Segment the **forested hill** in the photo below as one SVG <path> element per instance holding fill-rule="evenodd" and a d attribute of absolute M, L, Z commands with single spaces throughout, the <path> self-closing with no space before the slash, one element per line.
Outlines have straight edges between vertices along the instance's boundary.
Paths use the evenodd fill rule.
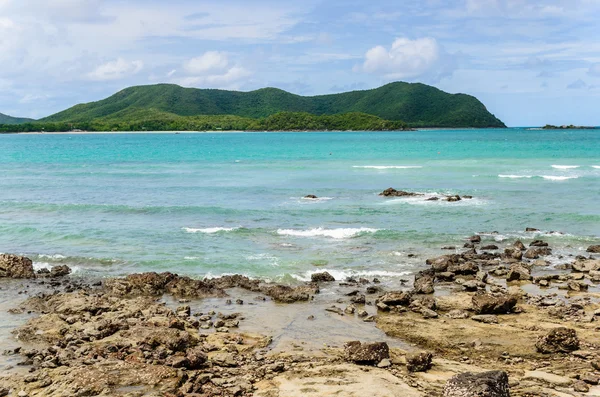
<path fill-rule="evenodd" d="M 484 105 L 473 96 L 462 94 L 449 94 L 425 84 L 396 82 L 388 84 L 376 89 L 310 97 L 299 96 L 276 88 L 265 88 L 249 92 L 227 91 L 223 90 L 186 88 L 170 84 L 162 84 L 127 88 L 106 99 L 96 102 L 81 104 L 41 120 L 43 122 L 91 122 L 98 119 L 112 118 L 118 114 L 131 110 L 150 109 L 179 116 L 226 115 L 257 119 L 262 119 L 280 112 L 302 112 L 314 115 L 331 115 L 347 113 L 362 113 L 376 116 L 384 120 L 402 121 L 413 127 L 505 127 L 504 123 L 488 112 Z"/>
<path fill-rule="evenodd" d="M 12 117 L 1 113 L 0 114 L 0 125 L 4 124 L 9 125 L 13 125 L 26 123 L 35 121 L 33 119 Z"/>

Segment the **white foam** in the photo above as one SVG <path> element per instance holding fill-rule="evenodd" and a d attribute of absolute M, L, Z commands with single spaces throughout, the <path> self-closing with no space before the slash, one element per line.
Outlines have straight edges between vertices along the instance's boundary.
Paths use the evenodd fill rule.
<path fill-rule="evenodd" d="M 200 259 L 199 257 L 191 256 L 187 256 L 183 258 L 185 259 L 183 260 L 196 260 Z"/>
<path fill-rule="evenodd" d="M 301 200 L 305 200 L 311 202 L 327 201 L 335 199 L 332 197 L 320 197 L 314 198 L 306 197 L 302 197 Z"/>
<path fill-rule="evenodd" d="M 42 259 L 51 259 L 56 260 L 65 259 L 66 257 L 66 256 L 59 254 L 50 255 L 46 254 L 41 254 L 37 256 Z"/>
<path fill-rule="evenodd" d="M 579 168 L 581 166 L 575 165 L 552 165 L 552 168 L 564 170 L 573 169 Z"/>
<path fill-rule="evenodd" d="M 385 169 L 417 169 L 424 168 L 421 166 L 406 166 L 402 165 L 396 166 L 382 166 L 368 165 L 366 166 L 353 166 L 353 168 L 372 169 L 382 170 Z"/>
<path fill-rule="evenodd" d="M 343 228 L 335 229 L 313 228 L 308 230 L 280 229 L 277 230 L 277 234 L 286 236 L 305 237 L 328 237 L 336 239 L 344 239 L 353 237 L 362 233 L 373 233 L 378 231 L 378 229 L 366 228 Z"/>
<path fill-rule="evenodd" d="M 592 168 L 599 169 L 600 169 L 600 166 L 593 165 Z"/>
<path fill-rule="evenodd" d="M 239 229 L 239 227 L 229 228 L 223 227 L 201 228 L 191 228 L 185 227 L 182 229 L 188 233 L 197 233 L 212 234 L 220 232 L 226 232 L 233 231 Z"/>
<path fill-rule="evenodd" d="M 307 272 L 300 274 L 293 274 L 290 276 L 299 281 L 311 281 L 311 275 L 316 273 L 327 272 L 333 276 L 338 281 L 342 281 L 350 277 L 358 277 L 371 278 L 375 277 L 386 278 L 403 277 L 411 274 L 410 271 L 397 272 L 381 270 L 371 270 L 365 271 L 347 270 L 318 269 L 320 270 L 307 271 Z"/>
<path fill-rule="evenodd" d="M 563 181 L 571 179 L 576 179 L 579 177 L 577 176 L 550 176 L 542 175 L 541 177 L 544 179 L 548 180 L 557 181 Z"/>
<path fill-rule="evenodd" d="M 246 256 L 246 260 L 252 261 L 256 261 L 260 262 L 265 263 L 265 262 L 272 266 L 276 267 L 279 266 L 279 258 L 271 254 L 267 253 L 259 253 L 261 254 L 257 254 Z"/>
<path fill-rule="evenodd" d="M 42 269 L 52 270 L 52 267 L 56 266 L 55 264 L 51 264 L 46 262 L 38 262 L 34 261 L 32 264 L 34 271 L 36 272 Z M 76 273 L 80 271 L 80 267 L 76 266 L 68 266 L 71 270 L 71 274 Z"/>
<path fill-rule="evenodd" d="M 534 176 L 530 175 L 513 175 L 499 174 L 498 177 L 503 178 L 517 179 L 524 178 L 531 178 Z"/>

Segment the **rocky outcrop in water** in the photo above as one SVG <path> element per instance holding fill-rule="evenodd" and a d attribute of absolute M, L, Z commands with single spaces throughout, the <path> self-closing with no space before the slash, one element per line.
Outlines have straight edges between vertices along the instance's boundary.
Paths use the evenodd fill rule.
<path fill-rule="evenodd" d="M 22 279 L 35 278 L 35 273 L 33 267 L 33 262 L 28 258 L 21 256 L 9 254 L 0 254 L 0 278 L 11 278 Z"/>
<path fill-rule="evenodd" d="M 380 196 L 389 197 L 408 197 L 423 196 L 423 194 L 398 190 L 395 189 L 390 187 L 379 194 Z"/>

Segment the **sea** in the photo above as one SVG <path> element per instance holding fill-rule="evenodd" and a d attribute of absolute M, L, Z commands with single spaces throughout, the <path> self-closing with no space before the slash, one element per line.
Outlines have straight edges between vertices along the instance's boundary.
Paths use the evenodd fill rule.
<path fill-rule="evenodd" d="M 528 242 L 536 238 L 548 241 L 555 250 L 549 261 L 556 265 L 600 242 L 600 130 L 548 130 L 513 128 L 505 129 L 429 130 L 402 132 L 131 133 L 29 134 L 0 134 L 0 252 L 22 254 L 31 258 L 38 269 L 67 264 L 76 274 L 103 278 L 147 271 L 167 271 L 199 278 L 235 274 L 287 283 L 307 281 L 314 272 L 329 271 L 335 278 L 358 277 L 399 280 L 424 267 L 426 258 L 460 250 L 468 237 L 480 232 L 486 244 L 504 245 L 519 239 Z M 378 194 L 388 187 L 424 194 L 416 197 L 385 198 Z M 428 201 L 428 197 L 455 194 L 473 196 L 458 202 Z M 537 228 L 537 232 L 525 232 L 526 227 Z M 445 246 L 454 246 L 455 250 L 440 250 Z"/>

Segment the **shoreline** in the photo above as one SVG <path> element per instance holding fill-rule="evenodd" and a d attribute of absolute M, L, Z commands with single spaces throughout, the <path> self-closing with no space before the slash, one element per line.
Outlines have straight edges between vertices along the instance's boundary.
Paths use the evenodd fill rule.
<path fill-rule="evenodd" d="M 95 280 L 67 276 L 68 268 L 60 267 L 35 276 L 26 259 L 1 256 L 2 269 L 18 269 L 31 279 L 0 281 L 0 290 L 26 302 L 0 301 L 4 312 L 11 303 L 11 316 L 23 316 L 5 356 L 9 361 L 0 385 L 22 395 L 106 395 L 131 396 L 132 389 L 149 396 L 223 395 L 292 396 L 308 393 L 315 396 L 348 395 L 360 391 L 382 397 L 388 393 L 406 396 L 455 396 L 444 391 L 455 375 L 493 370 L 508 374 L 506 386 L 513 396 L 581 396 L 585 388 L 597 396 L 600 390 L 593 382 L 600 377 L 600 340 L 596 335 L 595 316 L 600 315 L 600 246 L 589 246 L 587 254 L 565 259 L 570 265 L 550 269 L 543 258 L 553 249 L 536 239 L 528 247 L 511 240 L 496 249 L 482 248 L 480 235 L 470 237 L 462 251 L 428 259 L 411 283 L 393 291 L 371 279 L 334 280 L 328 273 L 317 273 L 310 281 L 294 287 L 251 280 L 243 276 L 226 276 L 205 281 L 166 273 L 132 274 L 124 278 Z M 358 340 L 365 344 L 382 342 L 390 352 L 388 357 L 357 363 L 346 342 Z M 577 343 L 569 343 L 550 335 L 557 326 L 575 330 Z M 421 354 L 421 350 L 433 353 L 433 361 Z M 375 390 L 363 389 L 366 384 L 378 385 Z"/>

